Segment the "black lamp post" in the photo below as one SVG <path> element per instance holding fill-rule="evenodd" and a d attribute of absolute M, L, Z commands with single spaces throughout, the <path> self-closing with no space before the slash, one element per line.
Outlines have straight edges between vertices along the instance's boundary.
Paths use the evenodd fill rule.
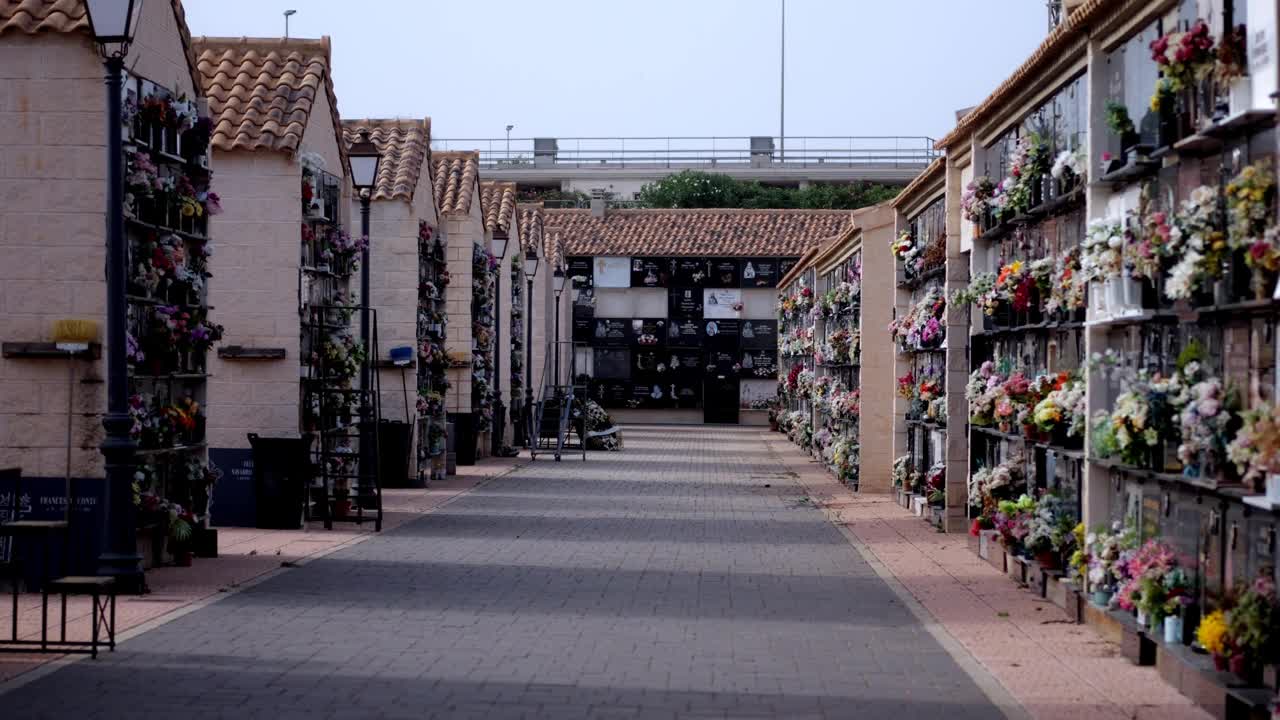
<path fill-rule="evenodd" d="M 361 254 L 360 297 L 360 312 L 361 340 L 366 352 L 366 360 L 360 369 L 359 385 L 361 397 L 360 417 L 361 421 L 359 453 L 361 479 L 368 478 L 367 470 L 372 467 L 375 461 L 371 453 L 374 445 L 374 429 L 371 424 L 372 399 L 367 395 L 371 384 L 371 367 L 375 359 L 369 354 L 371 350 L 372 332 L 369 314 L 370 292 L 370 222 L 372 191 L 377 179 L 381 157 L 377 147 L 369 140 L 368 130 L 361 130 L 358 140 L 348 147 L 348 156 L 351 167 L 352 183 L 358 194 L 361 205 L 361 231 L 364 242 Z"/>
<path fill-rule="evenodd" d="M 527 325 L 525 347 L 525 384 L 526 392 L 524 413 L 525 421 L 525 436 L 524 440 L 527 446 L 531 443 L 533 430 L 533 398 L 531 378 L 533 351 L 533 306 L 534 281 L 539 265 L 539 258 L 535 247 L 531 246 L 526 249 L 524 261 L 524 273 L 527 281 L 526 316 Z"/>
<path fill-rule="evenodd" d="M 122 119 L 122 89 L 124 61 L 135 31 L 140 0 L 85 0 L 90 29 L 106 67 L 107 107 L 107 267 L 106 323 L 107 409 L 103 422 L 105 434 L 100 450 L 104 457 L 106 480 L 102 506 L 103 520 L 102 551 L 98 561 L 98 574 L 115 576 L 124 589 L 139 591 L 144 587 L 140 556 L 136 552 L 136 527 L 132 488 L 137 443 L 132 439 L 128 402 L 128 377 L 126 352 L 127 318 L 126 286 L 128 251 L 124 230 L 124 177 Z"/>
<path fill-rule="evenodd" d="M 502 291 L 501 282 L 505 267 L 503 260 L 508 243 L 508 237 L 504 234 L 495 234 L 493 240 L 495 252 L 498 259 L 498 270 L 494 285 L 495 298 L 494 303 L 494 328 L 492 349 L 493 355 L 493 412 L 491 446 L 492 456 L 497 457 L 502 455 L 504 445 L 505 427 L 505 406 L 502 399 L 501 388 L 501 355 L 500 340 L 502 319 L 501 308 Z"/>
<path fill-rule="evenodd" d="M 563 266 L 558 265 L 553 273 L 555 305 L 555 331 L 554 336 L 555 340 L 553 348 L 555 353 L 554 368 L 555 374 L 554 385 L 559 386 L 560 374 L 560 359 L 561 351 L 559 346 L 560 340 L 560 298 L 565 286 L 566 277 Z"/>

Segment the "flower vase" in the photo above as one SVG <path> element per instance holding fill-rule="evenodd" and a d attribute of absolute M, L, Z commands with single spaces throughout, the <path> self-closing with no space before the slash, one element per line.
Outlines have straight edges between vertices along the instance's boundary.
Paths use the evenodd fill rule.
<path fill-rule="evenodd" d="M 1136 621 L 1139 627 L 1145 629 L 1148 625 L 1148 617 L 1146 612 L 1140 609 L 1136 612 Z"/>
<path fill-rule="evenodd" d="M 1096 606 L 1102 608 L 1106 608 L 1109 606 L 1112 594 L 1109 590 L 1103 589 L 1094 589 L 1090 595 L 1090 601 Z"/>
<path fill-rule="evenodd" d="M 1229 671 L 1245 681 L 1247 685 L 1252 687 L 1261 685 L 1261 668 L 1259 664 L 1251 659 L 1246 655 L 1242 653 L 1238 653 L 1229 657 L 1228 662 Z"/>
<path fill-rule="evenodd" d="M 1102 282 L 1094 281 L 1090 282 L 1087 294 L 1089 305 L 1088 309 L 1092 313 L 1086 312 L 1086 318 L 1090 314 L 1096 319 L 1105 319 L 1108 315 L 1108 299 L 1107 290 L 1108 284 Z"/>
<path fill-rule="evenodd" d="M 1280 474 L 1273 473 L 1266 476 L 1266 497 L 1268 501 L 1273 504 L 1280 504 Z"/>
<path fill-rule="evenodd" d="M 1174 645 L 1181 644 L 1183 635 L 1183 618 L 1174 614 L 1165 618 L 1163 622 L 1163 636 L 1164 642 L 1168 645 Z"/>
<path fill-rule="evenodd" d="M 1228 670 L 1229 666 L 1228 658 L 1220 653 L 1213 653 L 1212 656 L 1214 666 L 1216 671 L 1225 672 Z"/>

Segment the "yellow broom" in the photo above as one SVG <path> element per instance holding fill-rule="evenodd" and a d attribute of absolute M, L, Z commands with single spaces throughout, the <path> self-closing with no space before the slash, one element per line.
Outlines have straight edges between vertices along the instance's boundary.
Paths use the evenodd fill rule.
<path fill-rule="evenodd" d="M 98 323 L 92 320 L 76 319 L 61 319 L 54 322 L 52 334 L 56 348 L 60 351 L 67 353 L 68 365 L 68 392 L 66 438 L 66 459 L 64 487 L 64 520 L 69 526 L 72 499 L 71 490 L 72 437 L 73 421 L 73 400 L 75 381 L 75 366 L 74 359 L 78 353 L 85 353 L 98 336 Z"/>

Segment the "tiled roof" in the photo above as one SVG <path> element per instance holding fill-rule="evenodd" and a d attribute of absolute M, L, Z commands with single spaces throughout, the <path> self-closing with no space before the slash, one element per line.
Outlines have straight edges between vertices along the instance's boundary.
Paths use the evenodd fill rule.
<path fill-rule="evenodd" d="M 203 37 L 195 39 L 199 70 L 210 107 L 214 128 L 211 144 L 216 149 L 226 151 L 241 149 L 297 152 L 318 93 L 327 92 L 335 133 L 341 138 L 341 128 L 330 70 L 331 44 L 327 36 L 320 39 Z M 344 167 L 346 163 L 345 147 L 339 144 Z"/>
<path fill-rule="evenodd" d="M 83 0 L 8 0 L 0 3 L 0 34 L 7 32 L 21 32 L 27 34 L 46 32 L 66 33 L 89 29 L 86 7 Z"/>
<path fill-rule="evenodd" d="M 993 111 L 1004 104 L 1010 97 L 1024 89 L 1026 85 L 1041 78 L 1045 69 L 1058 58 L 1061 52 L 1073 42 L 1082 36 L 1093 21 L 1123 4 L 1122 0 L 1087 0 L 1062 21 L 1042 42 L 1023 64 L 980 104 L 961 119 L 953 130 L 935 144 L 935 148 L 944 149 L 959 140 L 980 121 L 990 116 Z"/>
<path fill-rule="evenodd" d="M 18 32 L 30 35 L 42 32 L 69 33 L 74 32 L 90 32 L 85 0 L 0 0 L 0 37 L 7 32 Z M 201 83 L 196 68 L 196 60 L 192 41 L 181 0 L 170 0 L 179 33 L 189 66 L 194 87 L 200 89 Z"/>
<path fill-rule="evenodd" d="M 542 247 L 544 234 L 544 212 L 542 203 L 528 203 L 518 205 L 519 219 L 518 227 L 519 231 L 521 252 L 526 252 L 530 247 L 537 248 Z"/>
<path fill-rule="evenodd" d="M 918 190 L 931 182 L 941 173 L 945 163 L 945 156 L 939 156 L 907 185 L 900 192 L 891 202 L 894 207 L 898 207 L 909 202 L 913 194 Z"/>
<path fill-rule="evenodd" d="M 466 214 L 470 212 L 472 201 L 479 175 L 479 159 L 477 151 L 465 152 L 436 152 L 431 155 L 433 186 L 438 211 L 442 214 Z"/>
<path fill-rule="evenodd" d="M 837 235 L 850 222 L 850 210 L 645 209 L 641 210 L 609 210 L 604 217 L 593 216 L 590 210 L 565 210 L 547 209 L 546 227 L 559 229 L 564 235 L 564 252 L 569 255 L 746 256 L 799 256 L 820 240 Z"/>
<path fill-rule="evenodd" d="M 554 272 L 555 267 L 563 267 L 566 253 L 564 245 L 564 234 L 558 229 L 549 227 L 544 229 L 544 250 L 545 256 L 549 269 Z"/>
<path fill-rule="evenodd" d="M 343 120 L 344 143 L 348 146 L 357 141 L 361 130 L 367 130 L 371 142 L 377 147 L 381 157 L 378 176 L 374 190 L 373 200 L 403 199 L 411 202 L 418 186 L 430 141 L 430 120 L 365 119 L 365 120 Z"/>
<path fill-rule="evenodd" d="M 515 217 L 517 193 L 516 183 L 510 182 L 486 181 L 481 183 L 481 206 L 486 230 L 492 232 L 509 233 L 512 221 Z"/>

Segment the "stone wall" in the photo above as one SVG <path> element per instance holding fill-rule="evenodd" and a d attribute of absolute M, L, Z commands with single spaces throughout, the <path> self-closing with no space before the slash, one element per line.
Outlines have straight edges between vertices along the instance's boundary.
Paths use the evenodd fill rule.
<path fill-rule="evenodd" d="M 226 328 L 221 345 L 286 349 L 284 360 L 210 359 L 208 438 L 211 448 L 248 448 L 247 432 L 270 436 L 296 435 L 299 429 L 300 321 L 298 313 L 298 278 L 300 262 L 301 172 L 299 164 L 283 153 L 238 151 L 215 152 L 216 177 L 224 212 L 211 220 L 211 232 L 216 239 L 210 263 L 211 274 L 209 297 L 214 317 Z"/>
<path fill-rule="evenodd" d="M 0 262 L 0 342 L 51 342 L 53 321 L 69 317 L 98 322 L 100 340 L 105 339 L 105 305 L 106 103 L 102 63 L 89 36 L 82 34 L 45 33 L 32 36 L 9 32 L 0 43 L 0 251 L 7 260 Z M 65 360 L 0 358 L 0 467 L 19 466 L 27 476 L 60 477 L 66 472 L 66 426 L 68 370 Z M 127 64 L 133 73 L 193 96 L 191 75 L 169 3 L 144 3 L 137 33 Z M 101 414 L 105 408 L 104 360 L 76 360 L 73 385 L 72 476 L 99 477 L 104 472 L 98 447 L 102 439 Z"/>

